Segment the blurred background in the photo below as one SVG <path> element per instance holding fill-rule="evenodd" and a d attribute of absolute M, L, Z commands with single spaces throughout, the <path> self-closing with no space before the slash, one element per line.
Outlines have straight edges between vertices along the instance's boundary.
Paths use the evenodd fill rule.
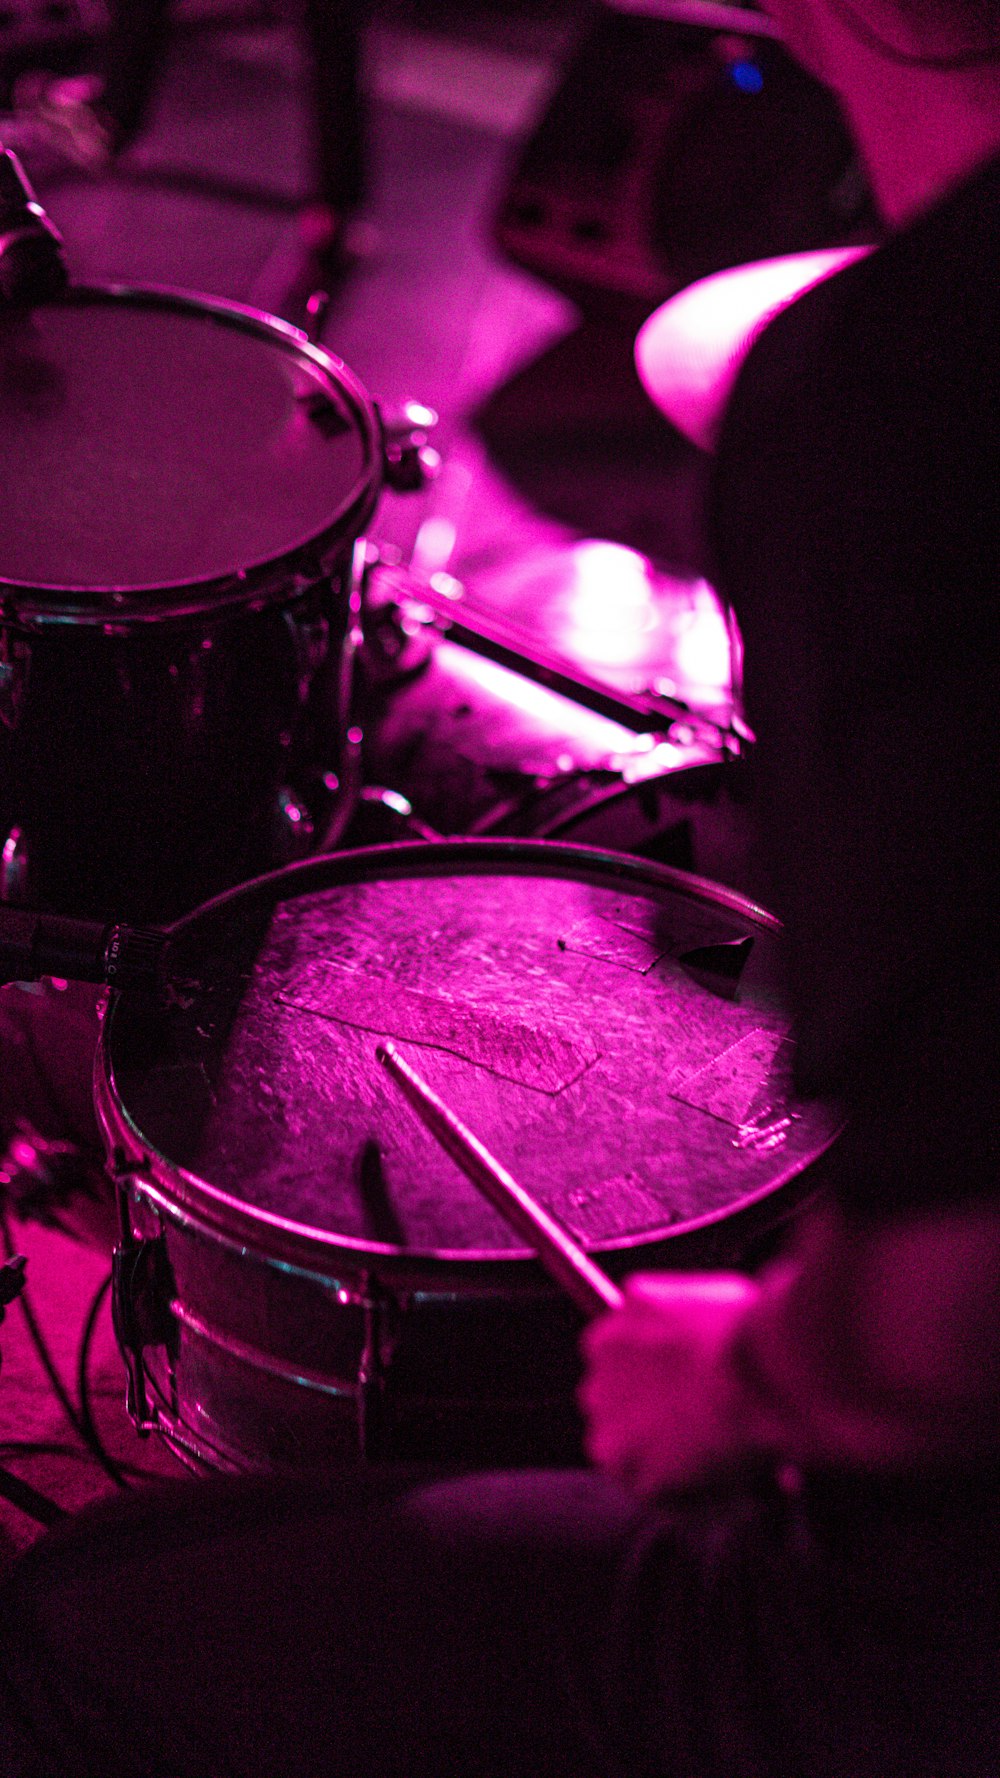
<path fill-rule="evenodd" d="M 583 0 L 507 0 L 498 5 L 392 0 L 348 7 L 292 0 L 178 0 L 163 9 L 167 34 L 134 79 L 112 65 L 119 112 L 140 100 L 122 148 L 79 124 L 95 69 L 107 76 L 115 19 L 104 0 L 24 0 L 0 7 L 0 138 L 19 151 L 64 239 L 75 280 L 165 283 L 233 299 L 301 321 L 310 287 L 333 285 L 322 337 L 389 409 L 415 397 L 439 411 L 444 473 L 426 504 L 384 501 L 377 530 L 430 569 L 475 576 L 483 596 L 534 602 L 534 569 L 572 533 L 615 541 L 681 571 L 703 570 L 698 510 L 703 464 L 647 403 L 631 365 L 637 324 L 671 292 L 721 265 L 872 234 L 867 198 L 828 98 L 782 55 L 761 15 L 715 5 L 592 5 Z M 361 175 L 347 171 L 335 250 L 324 259 L 323 138 L 345 127 L 334 80 L 324 121 L 318 118 L 315 15 L 326 12 L 330 63 L 345 19 L 360 35 Z M 131 0 L 132 27 L 146 5 Z"/>

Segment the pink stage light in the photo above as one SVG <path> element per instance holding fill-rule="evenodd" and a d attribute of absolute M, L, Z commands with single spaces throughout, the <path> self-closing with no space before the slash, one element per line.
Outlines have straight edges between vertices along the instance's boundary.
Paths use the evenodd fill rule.
<path fill-rule="evenodd" d="M 555 757 L 553 762 L 558 770 L 573 770 L 584 758 L 587 762 L 648 749 L 648 739 L 497 663 L 447 642 L 439 645 L 439 660 L 450 676 L 479 688 L 498 703 L 498 722 L 505 711 L 516 711 L 557 741 L 564 741 L 578 749 L 564 758 Z"/>
<path fill-rule="evenodd" d="M 731 684 L 730 638 L 718 598 L 707 580 L 670 577 L 638 552 L 608 541 L 591 539 L 580 542 L 567 552 L 567 568 L 552 618 L 552 641 L 562 654 L 618 685 L 633 679 L 637 687 L 654 684 L 696 708 L 716 708 L 728 700 Z"/>
<path fill-rule="evenodd" d="M 612 667 L 627 666 L 643 658 L 645 637 L 656 627 L 659 616 L 649 576 L 649 563 L 641 554 L 617 544 L 600 540 L 584 540 L 569 551 L 570 568 L 563 607 L 563 628 L 557 642 L 562 652 L 582 663 Z"/>
<path fill-rule="evenodd" d="M 684 689 L 687 701 L 696 705 L 720 703 L 731 690 L 730 636 L 717 596 L 707 581 L 701 580 L 692 590 L 692 604 L 680 620 L 674 646 L 674 658 L 678 681 Z"/>

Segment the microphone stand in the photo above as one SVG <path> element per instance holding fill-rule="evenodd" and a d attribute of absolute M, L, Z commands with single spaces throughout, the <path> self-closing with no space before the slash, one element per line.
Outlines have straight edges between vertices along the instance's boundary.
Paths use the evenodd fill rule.
<path fill-rule="evenodd" d="M 138 928 L 119 923 L 104 923 L 68 918 L 0 903 L 0 983 L 12 981 L 35 981 L 46 975 L 118 988 L 155 990 L 160 985 L 160 966 L 169 933 L 157 928 Z"/>

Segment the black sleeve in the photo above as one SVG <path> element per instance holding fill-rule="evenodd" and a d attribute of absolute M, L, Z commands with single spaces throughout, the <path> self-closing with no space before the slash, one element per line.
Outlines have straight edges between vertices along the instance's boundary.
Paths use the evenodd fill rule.
<path fill-rule="evenodd" d="M 720 441 L 710 505 L 715 579 L 744 629 L 747 714 L 758 735 L 753 769 L 760 825 L 777 911 L 788 924 L 799 1090 L 842 1100 L 852 1124 L 828 1165 L 843 1204 L 865 1212 L 997 1193 L 996 1110 L 996 602 L 1000 573 L 992 486 L 1000 460 L 998 265 L 980 267 L 981 292 L 956 305 L 948 241 L 938 219 L 809 292 L 767 328 L 742 368 Z"/>

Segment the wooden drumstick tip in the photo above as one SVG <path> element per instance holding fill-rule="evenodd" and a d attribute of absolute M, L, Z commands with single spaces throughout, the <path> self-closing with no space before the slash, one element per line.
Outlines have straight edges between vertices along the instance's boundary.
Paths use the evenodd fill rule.
<path fill-rule="evenodd" d="M 617 1286 L 595 1263 L 564 1227 L 501 1164 L 401 1055 L 387 1038 L 376 1045 L 376 1058 L 397 1084 L 423 1126 L 521 1238 L 534 1248 L 543 1265 L 587 1317 L 620 1307 L 623 1296 Z"/>

